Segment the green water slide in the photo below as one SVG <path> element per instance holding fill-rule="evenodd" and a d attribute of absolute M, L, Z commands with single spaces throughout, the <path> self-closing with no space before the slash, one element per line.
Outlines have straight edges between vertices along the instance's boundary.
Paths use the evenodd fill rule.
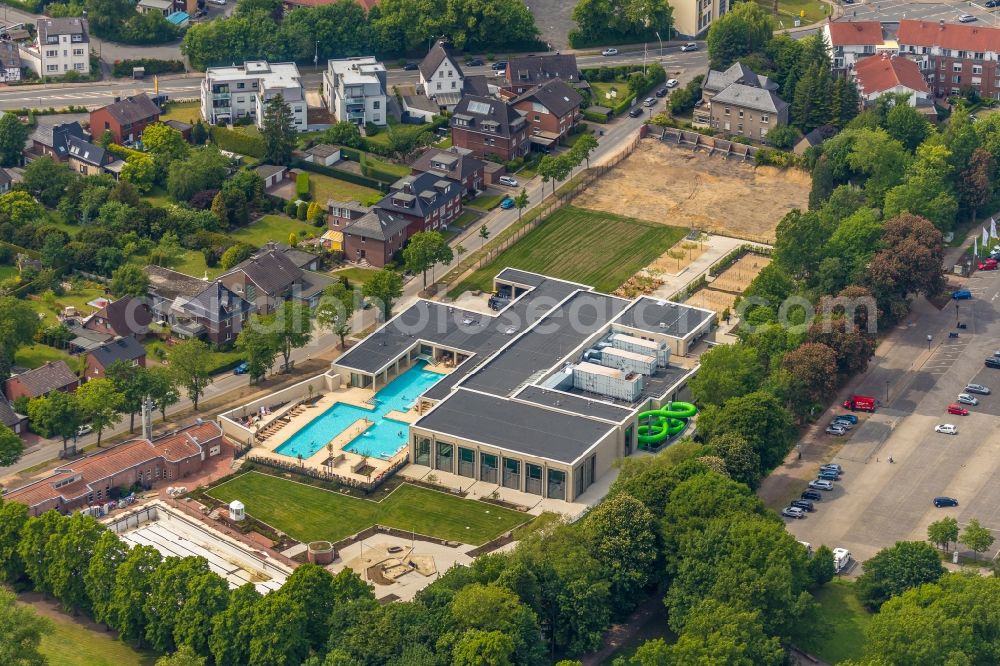
<path fill-rule="evenodd" d="M 639 425 L 637 429 L 637 439 L 640 445 L 647 444 L 658 444 L 681 432 L 686 428 L 687 420 L 697 414 L 697 407 L 691 403 L 683 402 L 672 402 L 659 409 L 642 412 L 638 414 Z"/>

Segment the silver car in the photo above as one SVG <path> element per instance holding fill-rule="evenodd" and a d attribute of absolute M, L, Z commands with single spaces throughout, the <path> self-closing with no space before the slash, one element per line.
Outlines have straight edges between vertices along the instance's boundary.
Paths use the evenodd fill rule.
<path fill-rule="evenodd" d="M 781 514 L 784 516 L 798 519 L 805 518 L 806 514 L 805 510 L 797 507 L 790 506 L 782 509 Z"/>
<path fill-rule="evenodd" d="M 974 406 L 978 405 L 978 399 L 975 397 L 967 393 L 962 393 L 958 395 L 957 400 L 958 403 L 963 404 Z"/>
<path fill-rule="evenodd" d="M 808 487 L 814 489 L 828 491 L 832 491 L 833 487 L 833 483 L 831 481 L 819 479 L 817 479 L 809 482 Z"/>
<path fill-rule="evenodd" d="M 840 436 L 845 435 L 847 431 L 844 427 L 837 425 L 830 425 L 825 429 L 825 433 L 836 436 Z"/>

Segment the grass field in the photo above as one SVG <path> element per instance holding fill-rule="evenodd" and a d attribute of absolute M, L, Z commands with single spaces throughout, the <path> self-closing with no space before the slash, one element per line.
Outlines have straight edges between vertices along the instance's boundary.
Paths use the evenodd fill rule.
<path fill-rule="evenodd" d="M 331 275 L 338 277 L 342 276 L 346 277 L 352 286 L 360 286 L 365 284 L 377 271 L 373 269 L 369 269 L 358 267 L 350 267 L 348 268 L 331 272 Z"/>
<path fill-rule="evenodd" d="M 481 502 L 453 497 L 444 493 L 407 484 L 401 485 L 381 502 L 359 499 L 251 471 L 207 491 L 210 495 L 222 501 L 228 502 L 238 498 L 245 503 L 248 513 L 301 541 L 326 540 L 335 541 L 355 533 L 375 523 L 478 546 L 528 520 L 531 516 Z"/>
<path fill-rule="evenodd" d="M 460 216 L 456 220 L 452 222 L 450 226 L 454 226 L 465 230 L 470 224 L 479 219 L 479 215 L 467 210 L 462 212 Z"/>
<path fill-rule="evenodd" d="M 160 119 L 163 123 L 169 120 L 174 120 L 186 123 L 192 124 L 200 118 L 200 102 L 197 101 L 170 103 L 167 113 L 161 114 Z"/>
<path fill-rule="evenodd" d="M 79 371 L 79 357 L 74 357 L 66 352 L 47 345 L 37 343 L 29 346 L 21 347 L 17 352 L 15 356 L 15 365 L 30 368 L 36 368 L 50 362 L 61 360 L 65 360 L 71 369 L 75 371 Z"/>
<path fill-rule="evenodd" d="M 792 643 L 801 649 L 831 664 L 850 659 L 855 660 L 862 656 L 865 642 L 864 634 L 872 615 L 861 604 L 855 595 L 852 583 L 836 580 L 824 586 L 816 593 L 815 598 L 819 605 L 815 627 L 819 627 L 819 631 L 811 629 L 802 636 L 792 636 Z"/>
<path fill-rule="evenodd" d="M 470 207 L 483 211 L 487 211 L 491 210 L 500 204 L 500 203 L 507 195 L 503 193 L 495 195 L 485 193 L 478 196 L 466 205 Z"/>
<path fill-rule="evenodd" d="M 19 272 L 16 266 L 2 265 L 4 266 L 0 266 L 0 281 L 3 281 L 18 275 Z"/>
<path fill-rule="evenodd" d="M 184 250 L 179 256 L 179 260 L 173 263 L 169 268 L 193 277 L 201 278 L 207 275 L 208 279 L 213 279 L 223 272 L 222 266 L 208 267 L 203 254 L 199 251 L 191 250 Z M 150 263 L 148 255 L 134 255 L 128 260 L 142 267 Z"/>
<path fill-rule="evenodd" d="M 591 82 L 590 84 L 593 91 L 592 97 L 595 104 L 609 108 L 629 95 L 628 84 L 623 81 L 618 81 L 614 82 Z M 616 89 L 616 96 L 612 99 L 608 99 L 606 96 L 612 89 Z"/>
<path fill-rule="evenodd" d="M 322 233 L 322 229 L 313 226 L 304 222 L 281 215 L 266 215 L 247 226 L 232 232 L 231 237 L 258 247 L 263 247 L 269 240 L 287 244 L 290 234 L 294 233 L 300 238 L 306 238 Z"/>
<path fill-rule="evenodd" d="M 452 295 L 471 289 L 488 290 L 495 275 L 504 267 L 513 267 L 587 284 L 602 292 L 611 292 L 640 269 L 650 263 L 683 237 L 687 230 L 650 222 L 568 206 L 557 211 L 527 235 L 494 260 L 476 271 L 448 294 Z"/>
<path fill-rule="evenodd" d="M 823 20 L 827 17 L 826 6 L 818 0 L 778 0 L 778 12 L 775 18 L 781 28 L 794 28 L 794 20 L 800 17 L 800 12 L 805 12 L 805 16 L 801 20 L 803 26 Z M 757 0 L 761 5 L 770 12 L 773 8 L 773 2 Z"/>
<path fill-rule="evenodd" d="M 357 201 L 363 205 L 370 205 L 377 202 L 383 195 L 377 190 L 321 174 L 310 173 L 311 192 L 314 200 L 325 206 L 327 200 L 332 199 L 340 201 Z"/>

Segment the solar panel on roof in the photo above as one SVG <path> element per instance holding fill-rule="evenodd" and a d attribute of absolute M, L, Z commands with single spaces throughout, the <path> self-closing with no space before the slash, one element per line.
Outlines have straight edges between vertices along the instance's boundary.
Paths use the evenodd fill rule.
<path fill-rule="evenodd" d="M 470 101 L 468 105 L 468 111 L 481 115 L 490 115 L 492 106 L 488 103 L 477 101 Z"/>

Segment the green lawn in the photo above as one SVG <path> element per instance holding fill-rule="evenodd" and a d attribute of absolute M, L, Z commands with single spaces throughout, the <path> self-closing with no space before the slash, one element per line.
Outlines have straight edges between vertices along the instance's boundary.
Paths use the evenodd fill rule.
<path fill-rule="evenodd" d="M 269 240 L 287 244 L 290 234 L 294 233 L 302 239 L 321 234 L 323 230 L 304 222 L 281 215 L 266 215 L 246 227 L 238 229 L 230 234 L 232 238 L 248 243 L 257 247 L 263 247 Z"/>
<path fill-rule="evenodd" d="M 856 660 L 861 658 L 865 643 L 864 634 L 872 615 L 864 608 L 855 595 L 853 584 L 845 581 L 835 580 L 824 586 L 814 596 L 819 605 L 815 626 L 820 627 L 818 631 L 811 628 L 801 636 L 792 636 L 792 643 L 801 649 L 831 664 L 850 659 Z"/>
<path fill-rule="evenodd" d="M 469 289 L 489 290 L 494 276 L 505 267 L 512 267 L 591 285 L 601 292 L 613 291 L 639 270 L 650 263 L 683 237 L 687 230 L 631 218 L 566 206 L 553 214 L 526 236 L 494 260 L 476 271 L 448 294 L 453 295 Z"/>
<path fill-rule="evenodd" d="M 179 256 L 179 260 L 167 267 L 174 270 L 199 279 L 207 275 L 208 279 L 213 279 L 223 272 L 222 266 L 208 267 L 202 252 L 194 250 L 184 250 Z M 145 266 L 149 264 L 149 256 L 134 255 L 128 260 L 140 266 Z"/>
<path fill-rule="evenodd" d="M 503 193 L 496 195 L 484 194 L 478 196 L 467 204 L 469 207 L 484 211 L 488 211 L 491 210 L 500 204 L 500 203 L 507 195 Z"/>
<path fill-rule="evenodd" d="M 17 276 L 19 272 L 16 266 L 1 265 L 0 268 L 0 282 L 11 278 Z"/>
<path fill-rule="evenodd" d="M 629 95 L 628 84 L 623 81 L 618 81 L 614 82 L 591 82 L 590 85 L 593 91 L 592 95 L 593 103 L 597 105 L 610 108 L 616 103 Z M 615 99 L 607 99 L 605 95 L 615 88 L 617 92 Z"/>
<path fill-rule="evenodd" d="M 456 220 L 452 222 L 450 226 L 454 226 L 465 230 L 470 224 L 481 218 L 471 211 L 464 211 Z"/>
<path fill-rule="evenodd" d="M 113 633 L 93 630 L 62 613 L 48 612 L 44 614 L 52 621 L 53 631 L 43 636 L 39 650 L 47 660 L 48 666 L 152 666 L 157 657 L 149 653 L 140 653 L 115 638 Z"/>
<path fill-rule="evenodd" d="M 157 186 L 144 196 L 142 198 L 153 206 L 164 207 L 171 205 L 175 203 L 169 196 L 165 188 L 161 186 Z"/>
<path fill-rule="evenodd" d="M 367 154 L 366 161 L 371 167 L 399 177 L 410 175 L 412 169 L 407 165 L 403 165 L 392 162 L 376 157 L 371 154 Z"/>
<path fill-rule="evenodd" d="M 311 190 L 314 200 L 325 206 L 327 200 L 332 199 L 340 201 L 357 201 L 363 205 L 372 205 L 384 196 L 377 190 L 321 174 L 310 173 Z"/>
<path fill-rule="evenodd" d="M 79 363 L 80 357 L 74 357 L 66 352 L 47 345 L 37 343 L 32 345 L 20 348 L 15 355 L 15 365 L 30 368 L 37 368 L 47 363 L 62 360 L 66 361 L 70 368 L 75 371 L 79 371 Z"/>
<path fill-rule="evenodd" d="M 365 284 L 377 271 L 373 269 L 369 269 L 358 267 L 351 267 L 340 270 L 329 273 L 335 277 L 345 276 L 352 286 L 360 286 Z"/>
<path fill-rule="evenodd" d="M 178 102 L 169 104 L 167 113 L 161 114 L 160 120 L 164 122 L 172 120 L 193 124 L 201 117 L 200 112 L 200 102 L 196 101 Z"/>
<path fill-rule="evenodd" d="M 228 502 L 238 498 L 245 503 L 248 513 L 301 541 L 326 540 L 335 541 L 355 533 L 375 523 L 474 545 L 481 544 L 529 520 L 531 516 L 482 502 L 454 497 L 444 493 L 407 484 L 401 485 L 380 502 L 359 499 L 251 471 L 207 491 L 210 495 L 222 501 Z"/>
<path fill-rule="evenodd" d="M 57 315 L 63 311 L 66 306 L 73 306 L 79 312 L 85 315 L 95 312 L 97 308 L 87 304 L 94 299 L 106 297 L 103 288 L 90 283 L 81 283 L 68 292 L 61 296 L 55 296 L 48 298 L 42 294 L 25 300 L 33 309 L 40 314 L 43 325 L 51 325 L 57 323 Z"/>
<path fill-rule="evenodd" d="M 787 29 L 794 27 L 794 20 L 800 17 L 800 12 L 805 11 L 805 17 L 801 19 L 803 26 L 823 20 L 827 17 L 826 6 L 818 0 L 778 0 L 778 12 L 775 20 L 780 22 L 779 27 Z M 757 0 L 761 5 L 770 12 L 773 8 L 773 3 Z"/>
<path fill-rule="evenodd" d="M 210 350 L 208 358 L 209 373 L 214 375 L 220 372 L 228 372 L 232 369 L 233 363 L 244 360 L 244 355 L 237 351 L 226 351 Z M 169 360 L 171 347 L 158 339 L 152 338 L 143 343 L 145 347 L 149 366 L 161 364 L 164 359 Z"/>

